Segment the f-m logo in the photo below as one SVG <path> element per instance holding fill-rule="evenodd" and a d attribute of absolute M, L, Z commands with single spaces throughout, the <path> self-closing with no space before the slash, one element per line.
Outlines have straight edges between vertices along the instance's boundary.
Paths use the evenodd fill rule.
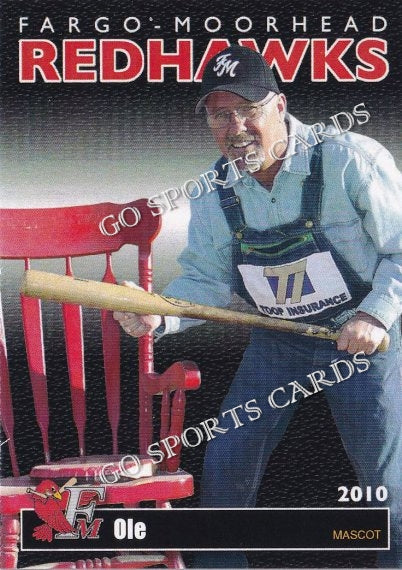
<path fill-rule="evenodd" d="M 230 53 L 219 56 L 216 60 L 216 64 L 213 69 L 216 73 L 216 75 L 220 77 L 224 74 L 229 75 L 232 77 L 236 77 L 235 69 L 239 63 L 238 59 L 234 61 L 228 59 L 231 55 Z"/>
<path fill-rule="evenodd" d="M 263 274 L 267 279 L 270 286 L 276 298 L 276 304 L 285 304 L 289 297 L 291 303 L 297 303 L 301 301 L 302 296 L 311 293 L 315 291 L 306 272 L 307 259 L 303 259 L 291 264 L 282 266 L 270 267 L 271 266 L 264 267 Z"/>

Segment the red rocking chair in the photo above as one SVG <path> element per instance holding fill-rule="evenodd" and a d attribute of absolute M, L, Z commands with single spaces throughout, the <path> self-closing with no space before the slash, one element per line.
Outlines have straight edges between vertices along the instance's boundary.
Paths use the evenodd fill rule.
<path fill-rule="evenodd" d="M 82 311 L 80 306 L 67 304 L 62 305 L 62 313 L 73 419 L 77 431 L 79 456 L 52 462 L 49 444 L 49 420 L 48 389 L 42 326 L 41 301 L 21 295 L 21 306 L 26 352 L 36 418 L 41 433 L 43 449 L 38 458 L 40 465 L 33 466 L 28 475 L 20 475 L 15 446 L 13 402 L 16 398 L 7 358 L 6 337 L 0 305 L 0 328 L 1 418 L 3 431 L 8 441 L 13 476 L 2 480 L 0 490 L 1 535 L 0 568 L 17 568 L 21 509 L 33 507 L 32 494 L 27 493 L 28 488 L 34 489 L 44 479 L 58 482 L 60 486 L 73 477 L 90 488 L 101 484 L 95 476 L 103 465 L 108 465 L 109 472 L 117 469 L 123 455 L 118 455 L 118 431 L 120 419 L 120 328 L 109 311 L 101 311 L 102 350 L 108 420 L 112 436 L 112 456 L 85 455 L 86 399 Z M 1 236 L 0 258 L 25 260 L 25 269 L 30 268 L 31 259 L 65 258 L 66 275 L 73 275 L 74 257 L 105 254 L 104 282 L 116 283 L 112 267 L 111 255 L 127 243 L 138 246 L 138 283 L 149 292 L 152 287 L 151 244 L 160 231 L 160 217 L 154 217 L 143 199 L 126 204 L 105 203 L 85 206 L 36 209 L 0 209 Z M 177 362 L 160 375 L 154 372 L 152 335 L 147 335 L 138 341 L 139 367 L 139 445 L 140 471 L 134 479 L 124 479 L 105 485 L 105 497 L 99 506 L 120 504 L 128 508 L 140 507 L 141 501 L 154 501 L 156 507 L 169 508 L 171 500 L 193 495 L 193 477 L 179 469 L 180 457 L 177 446 L 175 455 L 155 466 L 146 452 L 151 443 L 183 432 L 185 391 L 199 388 L 200 376 L 197 366 L 190 361 Z M 158 565 L 174 568 L 184 568 L 180 553 L 171 551 L 159 554 L 152 552 L 73 562 L 51 562 L 45 568 L 141 568 Z M 160 435 L 154 437 L 152 403 L 155 395 L 161 395 Z"/>

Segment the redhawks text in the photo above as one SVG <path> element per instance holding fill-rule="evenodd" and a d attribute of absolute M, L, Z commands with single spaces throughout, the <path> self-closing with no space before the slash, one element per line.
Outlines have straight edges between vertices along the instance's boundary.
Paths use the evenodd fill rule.
<path fill-rule="evenodd" d="M 118 82 L 130 82 L 139 78 L 146 70 L 148 82 L 164 82 L 165 68 L 174 68 L 178 82 L 200 82 L 206 64 L 215 55 L 230 45 L 229 40 L 216 38 L 210 40 L 199 62 L 194 62 L 193 39 L 176 39 L 176 50 L 168 52 L 165 48 L 163 39 L 148 39 L 146 51 L 136 42 L 128 39 L 64 39 L 61 51 L 54 41 L 43 39 L 23 39 L 19 41 L 19 82 L 24 83 L 33 83 L 39 80 L 49 83 L 67 82 L 71 83 Z M 266 41 L 262 53 L 268 64 L 276 69 L 282 81 L 290 82 L 294 80 L 303 61 L 311 62 L 311 82 L 326 82 L 329 74 L 341 82 L 352 82 L 356 81 L 373 82 L 381 81 L 388 75 L 389 67 L 386 57 L 388 47 L 386 40 L 377 37 L 366 37 L 357 42 L 351 38 L 338 38 L 333 41 L 323 38 L 295 38 L 287 49 L 279 38 L 271 38 Z M 237 41 L 241 45 L 259 51 L 256 41 L 252 38 L 244 38 Z M 350 59 L 351 51 L 358 61 L 352 70 L 343 59 L 347 53 Z"/>

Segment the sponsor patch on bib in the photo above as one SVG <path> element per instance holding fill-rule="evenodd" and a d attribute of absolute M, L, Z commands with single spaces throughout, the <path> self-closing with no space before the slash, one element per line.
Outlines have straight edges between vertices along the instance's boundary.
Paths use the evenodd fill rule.
<path fill-rule="evenodd" d="M 272 266 L 260 266 L 244 264 L 238 265 L 245 287 L 255 302 L 260 312 L 266 315 L 280 318 L 293 319 L 310 314 L 315 315 L 332 306 L 344 304 L 350 300 L 351 296 L 347 286 L 330 252 L 315 253 L 291 263 Z"/>

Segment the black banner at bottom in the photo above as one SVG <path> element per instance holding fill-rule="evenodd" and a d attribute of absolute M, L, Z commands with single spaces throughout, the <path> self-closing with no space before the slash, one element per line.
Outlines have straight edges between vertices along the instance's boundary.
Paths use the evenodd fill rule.
<path fill-rule="evenodd" d="M 35 529 L 44 524 L 33 510 L 22 510 L 22 524 L 21 551 L 88 550 L 92 551 L 123 550 L 297 550 L 384 550 L 389 548 L 389 513 L 387 508 L 281 509 L 260 508 L 256 509 L 116 509 L 96 508 L 90 521 L 80 515 L 74 522 L 75 533 L 62 534 L 52 530 L 50 541 L 44 541 L 34 537 Z"/>

